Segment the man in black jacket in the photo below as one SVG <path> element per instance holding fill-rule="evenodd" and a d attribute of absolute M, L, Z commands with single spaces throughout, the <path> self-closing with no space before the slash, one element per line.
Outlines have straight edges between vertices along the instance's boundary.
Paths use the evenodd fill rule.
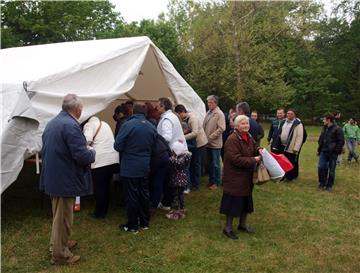
<path fill-rule="evenodd" d="M 335 176 L 336 162 L 338 155 L 341 154 L 344 143 L 344 135 L 342 129 L 338 126 L 334 124 L 334 116 L 329 113 L 325 114 L 323 119 L 324 127 L 319 138 L 318 143 L 318 148 L 317 155 L 319 156 L 318 169 L 319 186 L 318 187 L 320 191 L 325 188 L 329 192 L 334 183 Z"/>

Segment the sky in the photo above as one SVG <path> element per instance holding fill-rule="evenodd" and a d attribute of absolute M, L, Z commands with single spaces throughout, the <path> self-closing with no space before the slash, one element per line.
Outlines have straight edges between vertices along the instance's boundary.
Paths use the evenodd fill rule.
<path fill-rule="evenodd" d="M 133 21 L 140 21 L 143 19 L 157 19 L 158 15 L 162 12 L 166 12 L 167 8 L 168 0 L 110 0 L 115 6 L 115 10 L 119 11 L 126 22 L 129 23 Z M 335 1 L 335 2 L 340 0 L 316 0 L 324 4 L 325 4 L 325 9 L 329 12 L 332 5 L 331 2 Z"/>
<path fill-rule="evenodd" d="M 115 5 L 115 10 L 120 12 L 122 16 L 127 23 L 134 21 L 140 21 L 143 19 L 157 19 L 158 15 L 162 12 L 166 12 L 167 8 L 168 0 L 111 0 L 109 1 Z"/>

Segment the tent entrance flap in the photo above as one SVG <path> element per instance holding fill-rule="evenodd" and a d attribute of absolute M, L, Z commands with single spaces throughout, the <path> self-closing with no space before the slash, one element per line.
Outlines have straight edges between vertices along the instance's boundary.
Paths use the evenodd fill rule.
<path fill-rule="evenodd" d="M 167 84 L 164 76 L 155 55 L 152 47 L 149 47 L 147 54 L 138 76 L 132 89 L 128 92 L 122 95 L 110 104 L 109 104 L 107 108 L 95 115 L 101 119 L 107 122 L 111 127 L 114 131 L 115 126 L 115 122 L 112 117 L 114 112 L 115 108 L 122 103 L 129 100 L 136 102 L 144 102 L 148 101 L 153 103 L 157 102 L 159 98 L 164 97 L 168 97 L 172 99 L 175 104 L 175 98 L 172 93 Z"/>
<path fill-rule="evenodd" d="M 161 97 L 170 97 L 174 102 L 175 99 L 167 83 L 154 52 L 153 48 L 149 47 L 147 54 L 138 76 L 133 87 L 127 94 L 136 101 L 152 101 L 156 100 Z"/>

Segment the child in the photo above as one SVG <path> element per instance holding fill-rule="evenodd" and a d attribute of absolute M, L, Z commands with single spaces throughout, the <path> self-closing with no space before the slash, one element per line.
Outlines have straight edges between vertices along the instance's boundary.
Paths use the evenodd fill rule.
<path fill-rule="evenodd" d="M 172 155 L 170 158 L 170 185 L 173 189 L 173 193 L 174 197 L 173 199 L 172 210 L 165 216 L 169 219 L 177 220 L 185 217 L 184 202 L 184 190 L 187 185 L 187 178 L 186 169 L 187 169 L 191 159 L 191 154 L 183 143 L 176 141 L 172 146 Z"/>

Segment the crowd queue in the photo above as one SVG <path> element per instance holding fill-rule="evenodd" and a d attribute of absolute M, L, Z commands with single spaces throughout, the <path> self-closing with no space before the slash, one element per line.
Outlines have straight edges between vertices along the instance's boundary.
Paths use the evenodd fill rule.
<path fill-rule="evenodd" d="M 77 243 L 70 239 L 73 221 L 74 196 L 85 196 L 94 193 L 95 199 L 95 207 L 91 216 L 95 218 L 105 218 L 108 210 L 110 194 L 110 181 L 115 178 L 121 186 L 127 214 L 127 222 L 119 225 L 120 229 L 126 232 L 135 233 L 150 228 L 151 210 L 158 208 L 167 210 L 165 216 L 169 219 L 176 220 L 184 218 L 186 214 L 184 199 L 184 194 L 199 190 L 200 180 L 205 168 L 208 173 L 208 186 L 210 190 L 217 190 L 222 183 L 223 193 L 220 205 L 220 213 L 226 216 L 223 234 L 233 240 L 238 238 L 233 229 L 233 218 L 239 218 L 237 230 L 248 233 L 255 233 L 254 229 L 247 224 L 247 216 L 254 211 L 252 194 L 253 190 L 253 176 L 255 167 L 261 159 L 261 149 L 260 142 L 264 135 L 264 131 L 259 122 L 258 111 L 251 111 L 248 102 L 241 102 L 224 114 L 219 107 L 218 97 L 214 95 L 207 97 L 208 112 L 202 122 L 196 113 L 189 112 L 182 104 L 174 106 L 169 98 L 160 98 L 156 104 L 127 102 L 116 107 L 113 117 L 116 123 L 115 136 L 107 123 L 94 115 L 82 124 L 78 122 L 81 115 L 83 106 L 76 94 L 69 94 L 64 97 L 61 112 L 47 124 L 43 134 L 42 166 L 40 189 L 51 197 L 53 219 L 49 250 L 52 264 L 71 264 L 80 260 L 80 256 L 74 255 L 73 250 Z M 343 152 L 344 139 L 349 150 L 348 161 L 358 161 L 358 156 L 355 151 L 355 144 L 360 142 L 360 131 L 353 118 L 341 128 L 338 123 L 339 113 L 335 116 L 329 113 L 324 115 L 324 126 L 318 141 L 318 189 L 330 191 L 334 183 L 336 165 Z M 267 143 L 273 153 L 282 154 L 293 164 L 294 168 L 285 174 L 282 180 L 289 182 L 295 181 L 299 174 L 299 154 L 307 136 L 303 123 L 297 116 L 296 110 L 279 108 L 276 113 L 276 119 L 272 121 L 267 138 Z M 224 163 L 221 169 L 221 157 Z"/>

